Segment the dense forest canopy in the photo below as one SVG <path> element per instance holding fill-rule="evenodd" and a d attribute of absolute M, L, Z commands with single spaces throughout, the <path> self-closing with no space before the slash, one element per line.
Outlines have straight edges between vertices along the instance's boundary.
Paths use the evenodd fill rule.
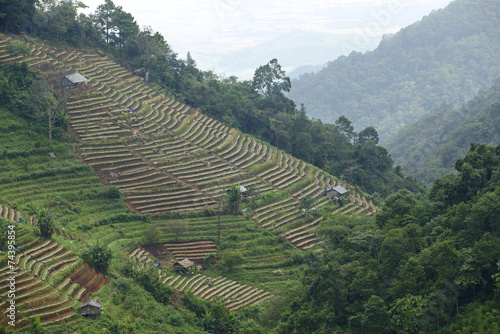
<path fill-rule="evenodd" d="M 500 79 L 497 79 L 494 85 L 487 91 L 482 91 L 472 100 L 460 108 L 453 108 L 445 104 L 433 110 L 418 120 L 404 127 L 385 144 L 390 152 L 391 156 L 398 165 L 402 166 L 404 171 L 419 180 L 429 185 L 436 179 L 454 171 L 454 162 L 464 155 L 467 151 L 471 142 L 497 145 L 500 141 Z"/>
<path fill-rule="evenodd" d="M 329 249 L 325 257 L 313 259 L 309 268 L 304 274 L 302 283 L 283 298 L 284 313 L 277 328 L 280 333 L 495 333 L 500 330 L 498 311 L 500 304 L 500 235 L 500 146 L 493 147 L 482 144 L 472 144 L 466 156 L 456 162 L 457 175 L 448 175 L 434 183 L 430 192 L 425 198 L 417 201 L 409 191 L 401 190 L 387 197 L 383 211 L 374 218 L 336 216 L 327 214 L 318 231 L 319 235 L 325 239 Z"/>
<path fill-rule="evenodd" d="M 487 89 L 500 74 L 500 38 L 498 32 L 500 9 L 496 0 L 455 0 L 444 9 L 433 12 L 418 22 L 383 40 L 375 51 L 363 54 L 354 52 L 329 63 L 327 67 L 317 73 L 304 74 L 297 80 L 293 80 L 290 96 L 296 103 L 305 103 L 309 115 L 327 122 L 334 122 L 339 116 L 344 115 L 352 121 L 355 129 L 359 130 L 372 125 L 379 133 L 382 144 L 406 124 L 419 118 L 423 115 L 444 102 L 455 108 L 471 99 L 481 89 Z"/>

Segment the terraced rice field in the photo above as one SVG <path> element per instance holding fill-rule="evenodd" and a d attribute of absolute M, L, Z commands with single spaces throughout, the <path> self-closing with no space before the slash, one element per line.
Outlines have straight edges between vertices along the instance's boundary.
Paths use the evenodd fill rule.
<path fill-rule="evenodd" d="M 187 258 L 195 263 L 202 264 L 204 260 L 206 255 L 211 254 L 216 254 L 217 252 L 216 245 L 211 241 L 192 241 L 190 242 L 168 243 L 151 246 L 144 246 L 147 251 L 151 253 L 156 258 L 160 259 L 165 256 L 163 254 L 169 253 L 173 255 L 177 261 Z"/>
<path fill-rule="evenodd" d="M 129 205 L 136 213 L 152 215 L 152 220 L 162 228 L 159 245 L 137 250 L 130 255 L 140 270 L 152 265 L 167 251 L 179 260 L 185 257 L 201 263 L 207 254 L 218 252 L 214 245 L 217 236 L 217 217 L 187 218 L 189 229 L 175 243 L 171 233 L 165 228 L 172 219 L 161 215 L 167 213 L 189 214 L 195 211 L 214 210 L 233 183 L 253 189 L 263 196 L 279 194 L 275 199 L 256 205 L 250 201 L 244 205 L 251 220 L 239 216 L 225 215 L 222 220 L 221 249 L 239 249 L 245 256 L 244 270 L 236 270 L 225 277 L 211 277 L 202 273 L 184 276 L 162 270 L 158 273 L 162 282 L 180 291 L 188 291 L 208 301 L 219 295 L 233 311 L 267 300 L 289 282 L 297 279 L 301 267 L 292 261 L 298 250 L 321 250 L 318 239 L 313 230 L 322 219 L 299 209 L 300 200 L 307 196 L 314 198 L 314 207 L 319 208 L 331 203 L 324 195 L 324 189 L 340 185 L 349 190 L 349 201 L 345 206 L 333 208 L 337 214 L 374 214 L 378 209 L 355 188 L 320 170 L 260 141 L 236 131 L 181 102 L 156 93 L 152 87 L 114 62 L 96 54 L 56 50 L 30 43 L 31 55 L 9 56 L 4 50 L 11 39 L 0 34 L 0 63 L 12 61 L 27 61 L 30 67 L 46 71 L 66 67 L 89 78 L 85 88 L 78 88 L 68 104 L 70 130 L 78 140 L 75 149 L 80 160 L 94 170 L 99 177 L 82 168 L 69 164 L 70 171 L 58 171 L 33 180 L 5 181 L 0 190 L 0 197 L 21 207 L 25 203 L 56 203 L 68 213 L 61 223 L 76 226 L 93 225 L 91 233 L 104 233 L 104 240 L 130 239 L 135 241 L 143 239 L 145 223 L 141 219 L 113 222 L 112 226 L 93 226 L 96 221 L 125 212 L 120 204 L 100 200 L 101 182 L 118 187 Z M 88 298 L 108 281 L 77 259 L 72 262 L 67 250 L 54 243 L 44 244 L 25 229 L 22 249 L 28 255 L 19 257 L 21 286 L 36 292 L 33 296 L 27 292 L 18 301 L 26 305 L 25 318 L 41 314 L 42 322 L 48 323 L 73 317 L 71 307 Z M 17 221 L 21 215 L 6 207 L 0 207 L 0 216 Z M 73 270 L 55 285 L 50 285 L 57 271 L 72 266 Z M 61 230 L 61 234 L 70 240 L 75 231 Z M 59 202 L 59 198 L 71 198 L 71 203 Z M 51 301 L 48 305 L 40 303 L 42 299 Z M 80 213 L 80 205 L 87 211 Z"/>
<path fill-rule="evenodd" d="M 162 284 L 166 284 L 179 291 L 185 292 L 190 291 L 196 296 L 207 300 L 211 300 L 216 297 L 220 297 L 231 311 L 236 311 L 244 307 L 255 305 L 268 299 L 274 297 L 271 293 L 246 284 L 241 284 L 223 277 L 211 277 L 202 273 L 183 275 L 172 273 L 167 269 L 162 269 L 157 271 Z M 135 263 L 135 267 L 139 270 L 143 270 L 155 266 L 157 262 L 152 258 L 150 253 L 144 249 L 138 248 L 132 252 L 129 256 Z"/>
<path fill-rule="evenodd" d="M 299 199 L 311 195 L 316 201 L 316 208 L 329 202 L 322 196 L 325 186 L 332 187 L 341 184 L 338 180 L 316 168 L 275 149 L 255 139 L 242 134 L 176 100 L 158 94 L 146 83 L 109 59 L 97 55 L 42 49 L 36 44 L 30 45 L 33 54 L 25 58 L 38 65 L 38 60 L 55 65 L 63 63 L 89 79 L 87 85 L 94 94 L 88 97 L 74 98 L 68 105 L 70 124 L 80 141 L 78 150 L 83 161 L 88 164 L 111 184 L 119 187 L 131 206 L 140 213 L 184 212 L 214 208 L 231 184 L 239 184 L 247 187 L 252 186 L 263 194 L 273 191 L 287 191 L 291 197 L 285 202 L 268 205 L 257 209 L 253 218 L 261 226 L 271 231 L 277 230 L 299 249 L 306 249 L 316 246 L 317 240 L 311 230 L 317 222 L 313 220 L 305 221 L 303 225 L 290 231 L 284 227 L 306 216 L 298 208 Z M 354 188 L 344 183 L 344 187 L 350 191 L 351 201 L 357 208 L 347 211 L 339 209 L 339 213 L 354 213 L 374 214 L 377 209 Z M 0 45 L 0 52 L 7 43 L 5 36 Z M 3 57 L 0 61 L 13 61 L 8 57 Z"/>
<path fill-rule="evenodd" d="M 290 197 L 285 203 L 276 203 L 256 209 L 253 219 L 261 226 L 271 231 L 278 231 L 299 249 L 307 249 L 315 246 L 318 240 L 311 231 L 318 221 L 310 220 L 290 231 L 285 227 L 304 218 L 306 214 L 298 209 L 299 200 L 308 195 L 316 200 L 315 206 L 320 207 L 329 202 L 323 195 L 325 186 L 333 187 L 341 182 L 318 169 L 248 136 L 242 134 L 176 100 L 157 94 L 150 86 L 109 59 L 96 55 L 71 52 L 58 53 L 53 50 L 42 50 L 33 44 L 31 58 L 39 57 L 54 64 L 63 63 L 89 79 L 87 85 L 94 95 L 75 99 L 68 104 L 71 126 L 80 141 L 78 151 L 83 161 L 88 164 L 111 184 L 119 187 L 131 206 L 140 213 L 184 212 L 214 208 L 231 184 L 240 184 L 246 187 L 252 186 L 263 194 L 274 191 L 286 191 Z M 354 188 L 344 183 L 344 187 L 350 191 L 350 201 L 358 208 L 337 211 L 343 213 L 374 214 L 377 209 Z"/>
<path fill-rule="evenodd" d="M 2 300 L 0 304 L 0 313 L 6 314 L 9 299 L 7 299 L 10 289 L 10 284 L 7 279 L 14 276 L 16 290 L 14 298 L 18 312 L 16 318 L 16 325 L 21 326 L 29 325 L 36 316 L 40 317 L 41 323 L 52 323 L 71 318 L 76 314 L 72 309 L 82 301 L 86 301 L 92 293 L 98 291 L 104 284 L 108 283 L 108 279 L 82 264 L 82 260 L 66 248 L 51 240 L 47 240 L 39 237 L 29 228 L 18 225 L 16 231 L 16 241 L 19 246 L 16 250 L 16 255 L 15 259 L 16 269 L 12 271 L 7 265 L 0 269 L 0 295 Z M 6 206 L 0 206 L 3 217 L 17 218 L 20 214 Z M 6 325 L 7 317 L 2 317 L 2 325 Z"/>
<path fill-rule="evenodd" d="M 256 285 L 267 291 L 276 292 L 285 288 L 287 284 L 297 279 L 301 269 L 306 264 L 298 264 L 293 261 L 294 257 L 298 251 L 283 238 L 279 238 L 275 235 L 257 226 L 255 222 L 238 215 L 232 216 L 222 216 L 221 229 L 220 250 L 240 250 L 244 257 L 244 264 L 235 269 L 228 277 L 239 282 Z M 175 260 L 173 255 L 160 245 L 167 244 L 182 244 L 197 243 L 201 240 L 209 241 L 215 243 L 217 239 L 218 222 L 216 216 L 187 219 L 189 228 L 176 242 L 173 233 L 168 233 L 168 229 L 163 227 L 167 224 L 175 224 L 176 220 L 158 219 L 152 225 L 157 225 L 161 232 L 157 243 L 153 246 L 144 246 L 150 253 L 164 265 L 168 263 L 172 264 Z M 145 227 L 143 222 L 132 223 L 128 222 L 115 223 L 113 229 L 102 227 L 104 234 L 110 234 L 106 231 L 114 231 L 118 230 L 122 233 L 121 237 L 126 239 L 142 241 Z M 182 259 L 182 254 L 177 260 Z M 220 252 L 217 257 L 221 257 Z"/>

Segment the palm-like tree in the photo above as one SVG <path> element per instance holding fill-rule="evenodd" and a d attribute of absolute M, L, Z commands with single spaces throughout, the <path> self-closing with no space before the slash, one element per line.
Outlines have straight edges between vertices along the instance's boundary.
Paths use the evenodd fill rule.
<path fill-rule="evenodd" d="M 42 236 L 48 239 L 50 239 L 52 235 L 54 232 L 55 221 L 55 217 L 53 213 L 50 209 L 46 208 L 43 208 L 38 210 L 37 219 L 38 217 L 37 226 Z"/>

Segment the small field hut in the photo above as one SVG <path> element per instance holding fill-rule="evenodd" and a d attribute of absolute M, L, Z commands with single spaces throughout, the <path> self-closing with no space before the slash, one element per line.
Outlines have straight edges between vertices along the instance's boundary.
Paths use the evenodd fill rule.
<path fill-rule="evenodd" d="M 173 268 L 175 271 L 179 271 L 186 272 L 195 265 L 194 262 L 190 261 L 190 260 L 186 258 L 182 260 L 174 263 Z"/>
<path fill-rule="evenodd" d="M 101 313 L 102 304 L 99 302 L 95 300 L 91 300 L 91 301 L 85 303 L 81 305 L 78 309 L 79 314 L 80 314 L 84 316 L 96 317 L 100 315 Z"/>
<path fill-rule="evenodd" d="M 333 188 L 325 191 L 325 196 L 326 196 L 333 199 L 335 198 L 339 199 L 338 198 L 345 196 L 344 195 L 349 191 L 347 190 L 341 186 L 337 186 Z"/>
<path fill-rule="evenodd" d="M 83 75 L 76 73 L 77 74 L 68 75 L 64 77 L 64 82 L 67 87 L 75 87 L 80 85 L 87 81 L 88 81 Z"/>

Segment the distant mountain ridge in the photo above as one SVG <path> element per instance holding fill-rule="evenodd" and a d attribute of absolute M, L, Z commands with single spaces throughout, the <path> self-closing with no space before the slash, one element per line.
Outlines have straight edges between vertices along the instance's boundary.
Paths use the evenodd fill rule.
<path fill-rule="evenodd" d="M 349 32 L 333 34 L 335 33 L 303 31 L 294 31 L 254 46 L 231 52 L 222 53 L 218 55 L 193 53 L 194 57 L 201 66 L 212 68 L 218 73 L 225 73 L 229 75 L 234 75 L 243 80 L 251 80 L 257 67 L 266 63 L 273 58 L 277 58 L 282 66 L 291 77 L 297 77 L 303 73 L 322 69 L 329 60 L 348 53 L 351 48 L 351 42 L 356 35 Z M 378 39 L 373 39 L 365 46 L 365 50 L 374 49 L 378 43 Z M 295 75 L 291 73 L 298 69 Z"/>
<path fill-rule="evenodd" d="M 437 178 L 441 178 L 445 175 L 454 172 L 455 161 L 465 154 L 470 148 L 470 143 L 481 143 L 496 146 L 500 143 L 500 77 L 488 91 L 481 92 L 472 100 L 460 108 L 454 109 L 447 105 L 443 105 L 403 128 L 385 144 L 387 149 L 391 151 L 396 164 L 402 166 L 404 170 L 412 176 L 429 185 Z"/>
<path fill-rule="evenodd" d="M 292 80 L 292 89 L 289 96 L 298 104 L 305 103 L 308 115 L 330 123 L 334 122 L 339 116 L 344 115 L 353 122 L 356 131 L 372 125 L 376 128 L 383 143 L 405 125 L 417 119 L 444 102 L 456 108 L 472 98 L 481 89 L 487 89 L 496 77 L 500 75 L 500 36 L 498 32 L 498 20 L 500 16 L 500 7 L 496 0 L 456 0 L 443 9 L 435 11 L 412 25 L 403 29 L 392 37 L 382 41 L 376 50 L 364 54 L 353 52 L 347 57 L 341 56 L 318 73 L 301 75 L 299 80 Z"/>

